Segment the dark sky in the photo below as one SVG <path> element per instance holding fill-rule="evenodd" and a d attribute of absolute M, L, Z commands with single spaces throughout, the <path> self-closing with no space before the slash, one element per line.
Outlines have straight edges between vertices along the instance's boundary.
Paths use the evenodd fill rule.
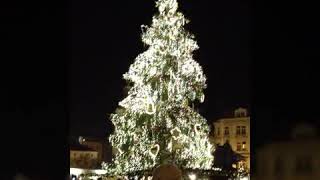
<path fill-rule="evenodd" d="M 123 2 L 113 1 L 109 2 L 100 0 L 91 2 L 78 0 L 72 2 L 71 20 L 72 62 L 69 68 L 70 102 L 70 130 L 72 135 L 89 134 L 103 136 L 109 131 L 110 127 L 107 114 L 113 113 L 120 100 L 124 98 L 122 91 L 125 83 L 121 75 L 126 72 L 136 56 L 145 50 L 140 38 L 140 24 L 150 25 L 153 14 L 158 10 L 154 7 L 154 1 L 144 0 Z M 195 60 L 199 62 L 208 78 L 205 103 L 199 106 L 201 114 L 210 121 L 239 106 L 248 107 L 250 99 L 250 86 L 249 73 L 252 60 L 251 46 L 252 22 L 248 3 L 237 1 L 200 1 L 179 1 L 181 11 L 192 21 L 186 28 L 195 34 L 200 48 L 195 54 Z"/>
<path fill-rule="evenodd" d="M 68 173 L 68 150 L 67 135 L 74 134 L 105 136 L 108 130 L 107 114 L 112 113 L 123 96 L 122 91 L 124 84 L 122 77 L 136 56 L 143 51 L 140 35 L 140 24 L 149 24 L 152 16 L 155 12 L 153 0 L 117 1 L 91 1 L 75 0 L 71 1 L 4 1 L 0 6 L 2 42 L 4 46 L 1 50 L 1 101 L 4 105 L 1 109 L 1 133 L 4 155 L 10 157 L 9 162 L 3 162 L 7 168 L 4 172 L 9 173 L 16 171 L 47 175 L 48 179 L 64 179 L 56 172 L 63 167 Z M 195 54 L 195 58 L 202 66 L 208 78 L 205 103 L 200 106 L 201 112 L 208 120 L 212 120 L 240 105 L 251 106 L 251 136 L 253 149 L 270 140 L 287 136 L 294 123 L 301 121 L 319 122 L 319 102 L 318 73 L 319 47 L 318 6 L 306 1 L 295 2 L 287 0 L 283 1 L 271 0 L 254 1 L 234 0 L 218 1 L 208 0 L 179 0 L 181 9 L 192 23 L 186 28 L 195 34 L 200 48 Z M 12 179 L 11 177 L 3 178 L 1 173 L 0 179 Z"/>
<path fill-rule="evenodd" d="M 318 85 L 319 79 L 318 71 L 319 49 L 319 27 L 314 23 L 318 17 L 319 14 L 314 5 L 309 2 L 304 3 L 296 1 L 283 1 L 275 3 L 275 1 L 263 1 L 255 3 L 254 34 L 254 56 L 252 90 L 253 104 L 252 102 L 253 120 L 251 124 L 253 132 L 252 141 L 255 147 L 266 142 L 264 141 L 287 138 L 293 125 L 300 122 L 308 122 L 313 123 L 319 127 L 319 110 L 317 105 L 319 101 L 319 89 Z"/>

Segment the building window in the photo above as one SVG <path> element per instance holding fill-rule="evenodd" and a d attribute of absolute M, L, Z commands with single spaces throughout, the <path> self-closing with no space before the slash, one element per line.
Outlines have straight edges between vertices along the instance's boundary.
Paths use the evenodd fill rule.
<path fill-rule="evenodd" d="M 241 133 L 242 135 L 246 135 L 246 128 L 247 127 L 243 126 L 241 128 Z"/>
<path fill-rule="evenodd" d="M 297 157 L 296 160 L 296 165 L 295 172 L 298 174 L 308 174 L 312 172 L 312 159 L 311 157 L 307 157 L 303 156 L 301 157 Z"/>
<path fill-rule="evenodd" d="M 224 133 L 225 135 L 229 135 L 229 127 L 225 127 L 225 132 Z"/>
<path fill-rule="evenodd" d="M 246 117 L 247 115 L 247 110 L 243 108 L 238 108 L 240 109 L 235 110 L 235 117 Z"/>
<path fill-rule="evenodd" d="M 239 141 L 237 144 L 237 149 L 236 147 L 237 151 L 241 151 L 241 143 Z"/>
<path fill-rule="evenodd" d="M 220 128 L 218 126 L 217 130 L 217 134 L 219 137 L 220 133 Z"/>
<path fill-rule="evenodd" d="M 246 142 L 242 142 L 242 150 L 245 151 L 246 149 Z"/>
<path fill-rule="evenodd" d="M 236 135 L 240 135 L 240 126 L 237 126 L 236 129 Z"/>

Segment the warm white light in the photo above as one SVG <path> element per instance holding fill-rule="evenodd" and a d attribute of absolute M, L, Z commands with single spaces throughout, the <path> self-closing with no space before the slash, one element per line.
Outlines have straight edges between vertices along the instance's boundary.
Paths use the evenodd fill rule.
<path fill-rule="evenodd" d="M 220 168 L 212 168 L 212 170 L 217 171 L 222 171 L 222 169 Z"/>
<path fill-rule="evenodd" d="M 91 176 L 90 179 L 94 180 L 98 180 L 99 176 Z"/>
<path fill-rule="evenodd" d="M 156 143 L 153 147 L 153 148 L 150 149 L 149 153 L 153 159 L 155 159 L 159 152 L 160 148 L 161 147 L 157 144 Z M 150 150 L 154 148 L 156 148 L 156 152 L 153 152 Z"/>
<path fill-rule="evenodd" d="M 83 137 L 81 136 L 79 136 L 78 140 L 81 145 L 83 141 Z"/>
<path fill-rule="evenodd" d="M 151 169 L 160 164 L 158 156 L 165 149 L 171 152 L 175 151 L 176 164 L 184 168 L 199 169 L 212 169 L 212 163 L 213 159 L 212 152 L 214 148 L 209 142 L 208 135 L 209 128 L 205 119 L 191 107 L 191 103 L 196 100 L 203 102 L 205 97 L 203 91 L 206 86 L 206 78 L 200 65 L 193 58 L 193 51 L 199 48 L 192 34 L 186 31 L 183 27 L 188 21 L 181 12 L 177 12 L 178 3 L 177 0 L 157 0 L 157 6 L 160 12 L 152 18 L 152 23 L 150 26 L 142 25 L 142 41 L 148 48 L 142 53 L 138 55 L 130 66 L 128 71 L 122 76 L 126 81 L 130 82 L 130 88 L 126 97 L 119 103 L 121 110 L 115 112 L 110 118 L 115 128 L 114 133 L 108 138 L 113 148 L 118 150 L 113 160 L 112 164 L 102 163 L 103 168 L 107 170 L 107 174 L 125 174 L 129 172 L 140 171 Z M 158 144 L 166 143 L 161 148 Z M 190 162 L 186 164 L 180 164 L 185 161 Z M 195 179 L 196 177 L 192 175 L 191 178 Z"/>
<path fill-rule="evenodd" d="M 70 174 L 78 176 L 83 173 L 83 169 L 75 168 L 70 168 Z"/>
<path fill-rule="evenodd" d="M 107 171 L 106 170 L 96 169 L 98 170 L 93 170 L 94 173 L 98 175 L 103 175 L 107 173 Z"/>
<path fill-rule="evenodd" d="M 240 180 L 249 180 L 249 178 L 245 176 L 246 177 L 241 177 Z"/>
<path fill-rule="evenodd" d="M 196 174 L 190 174 L 189 176 L 190 180 L 196 180 Z"/>

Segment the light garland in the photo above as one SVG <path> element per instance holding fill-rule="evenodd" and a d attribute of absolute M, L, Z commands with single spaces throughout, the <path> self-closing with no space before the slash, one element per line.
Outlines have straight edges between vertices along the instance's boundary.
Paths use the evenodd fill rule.
<path fill-rule="evenodd" d="M 160 146 L 157 144 L 156 144 L 150 149 L 149 153 L 150 155 L 154 160 L 156 158 L 160 150 Z M 152 152 L 154 148 L 156 149 L 155 152 Z"/>
<path fill-rule="evenodd" d="M 174 140 L 176 140 L 180 138 L 180 136 L 181 130 L 177 127 L 176 127 L 170 131 Z"/>
<path fill-rule="evenodd" d="M 201 103 L 204 102 L 205 96 L 203 93 L 200 98 L 200 101 Z"/>
<path fill-rule="evenodd" d="M 154 114 L 156 111 L 155 105 L 153 101 L 150 97 L 147 98 L 146 109 L 146 113 L 150 115 Z"/>
<path fill-rule="evenodd" d="M 197 135 L 199 133 L 198 128 L 202 127 L 201 126 L 201 124 L 198 124 L 194 125 L 194 130 Z"/>
<path fill-rule="evenodd" d="M 157 0 L 156 5 L 159 9 L 159 13 L 153 17 L 151 26 L 142 25 L 142 42 L 149 46 L 147 50 L 137 56 L 133 64 L 131 64 L 128 71 L 123 76 L 124 79 L 131 83 L 129 92 L 127 97 L 120 101 L 119 106 L 123 109 L 111 115 L 111 120 L 115 127 L 115 132 L 108 138 L 112 145 L 118 152 L 113 159 L 113 163 L 109 164 L 102 164 L 103 168 L 110 174 L 129 174 L 134 172 L 151 170 L 161 163 L 160 160 L 164 152 L 173 153 L 173 148 L 175 151 L 175 163 L 182 168 L 201 169 L 211 169 L 213 157 L 211 153 L 214 148 L 209 142 L 208 137 L 209 126 L 205 123 L 206 120 L 191 107 L 189 107 L 189 103 L 197 99 L 202 103 L 204 99 L 203 89 L 206 88 L 206 78 L 200 65 L 192 58 L 192 52 L 199 48 L 195 40 L 193 35 L 184 30 L 183 26 L 189 22 L 182 13 L 177 12 L 178 5 L 177 0 Z"/>

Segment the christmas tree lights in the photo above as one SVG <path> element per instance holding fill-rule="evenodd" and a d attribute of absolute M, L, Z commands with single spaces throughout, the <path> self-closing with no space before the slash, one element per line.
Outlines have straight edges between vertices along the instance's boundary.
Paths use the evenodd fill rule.
<path fill-rule="evenodd" d="M 128 72 L 123 75 L 123 78 L 131 84 L 127 97 L 119 103 L 119 109 L 110 117 L 115 128 L 114 132 L 109 139 L 115 151 L 115 155 L 112 164 L 103 164 L 104 168 L 111 174 L 127 174 L 138 171 L 146 171 L 151 170 L 164 163 L 174 163 L 181 168 L 202 169 L 211 169 L 213 159 L 212 152 L 214 147 L 209 142 L 208 138 L 209 128 L 204 118 L 189 105 L 194 101 L 204 102 L 204 98 L 203 89 L 206 88 L 206 79 L 201 67 L 193 58 L 192 52 L 199 48 L 192 34 L 186 31 L 183 27 L 188 21 L 181 12 L 177 12 L 178 4 L 176 0 L 157 0 L 156 5 L 160 11 L 153 17 L 151 26 L 142 25 L 142 41 L 149 47 L 146 51 L 137 56 L 134 62 L 130 67 Z"/>

